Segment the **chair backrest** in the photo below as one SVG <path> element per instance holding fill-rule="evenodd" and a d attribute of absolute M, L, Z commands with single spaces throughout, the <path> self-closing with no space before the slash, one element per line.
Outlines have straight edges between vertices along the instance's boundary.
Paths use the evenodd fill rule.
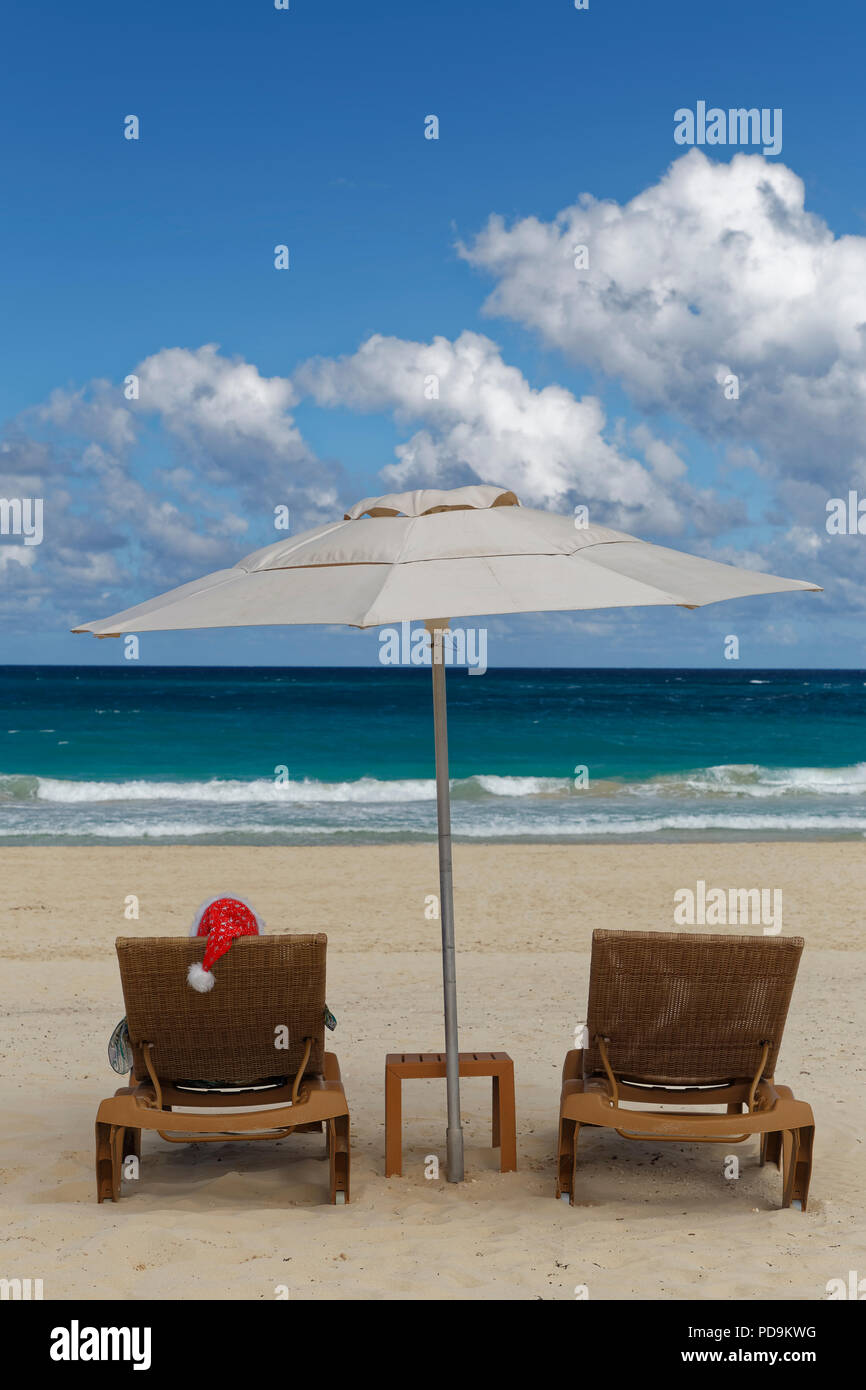
<path fill-rule="evenodd" d="M 763 1076 L 773 1076 L 804 938 L 685 933 L 597 930 L 593 934 L 587 1025 L 589 1044 L 584 1056 L 584 1074 L 603 1073 L 604 1067 L 595 1037 L 605 1037 L 612 1071 L 621 1079 L 677 1085 L 698 1085 L 753 1077 L 760 1062 L 763 1042 L 770 1044 Z"/>
<path fill-rule="evenodd" d="M 241 1086 L 277 1076 L 294 1076 L 302 1062 L 307 1038 L 314 1040 L 305 1075 L 320 1076 L 323 1064 L 326 956 L 326 935 L 276 935 L 237 938 L 214 968 L 215 988 L 200 994 L 187 983 L 188 965 L 203 958 L 205 938 L 117 938 L 116 945 L 137 1082 L 149 1079 L 142 1044 L 153 1043 L 151 1058 L 159 1080 L 223 1082 Z M 288 1037 L 288 1047 L 277 1045 Z"/>

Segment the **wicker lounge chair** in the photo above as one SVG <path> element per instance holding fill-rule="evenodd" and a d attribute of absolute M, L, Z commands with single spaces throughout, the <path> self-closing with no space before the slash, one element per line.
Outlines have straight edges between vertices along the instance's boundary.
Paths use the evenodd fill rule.
<path fill-rule="evenodd" d="M 791 1089 L 774 1083 L 776 1061 L 804 939 L 599 930 L 593 934 L 585 1049 L 569 1051 L 564 1064 L 559 1122 L 557 1196 L 574 1203 L 576 1148 L 581 1125 L 612 1127 L 624 1138 L 653 1141 L 739 1143 L 759 1133 L 761 1163 L 772 1159 L 783 1171 L 783 1206 L 806 1208 L 812 1159 L 814 1121 L 810 1105 L 794 1099 Z M 726 1114 L 626 1109 L 635 1103 L 650 1105 L 726 1106 Z"/>
<path fill-rule="evenodd" d="M 96 1122 L 97 1201 L 119 1198 L 124 1158 L 140 1154 L 141 1129 L 156 1130 L 167 1142 L 207 1142 L 282 1138 L 294 1131 L 326 1130 L 332 1204 L 349 1201 L 349 1112 L 336 1057 L 324 1051 L 326 935 L 239 937 L 219 963 L 216 987 L 203 995 L 187 985 L 188 966 L 203 956 L 204 938 L 118 938 L 116 945 L 135 1066 L 129 1085 L 99 1105 Z"/>

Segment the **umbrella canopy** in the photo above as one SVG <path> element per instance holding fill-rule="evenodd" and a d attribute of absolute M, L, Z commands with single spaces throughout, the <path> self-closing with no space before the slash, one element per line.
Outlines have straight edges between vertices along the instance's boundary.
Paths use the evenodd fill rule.
<path fill-rule="evenodd" d="M 236 563 L 112 616 L 73 629 L 108 636 L 157 630 L 255 625 L 340 624 L 364 628 L 447 613 L 451 618 L 492 614 L 657 605 L 697 606 L 747 595 L 816 588 L 811 584 L 729 566 L 643 541 L 627 534 L 599 526 L 577 527 L 572 517 L 522 507 L 513 493 L 490 485 L 444 491 L 425 490 L 364 500 L 349 510 L 344 519 L 271 544 Z"/>
<path fill-rule="evenodd" d="M 733 567 L 642 541 L 624 533 L 593 525 L 579 526 L 572 517 L 522 507 L 513 491 L 481 484 L 447 491 L 422 490 L 362 500 L 336 521 L 262 548 L 235 564 L 114 615 L 73 628 L 102 637 L 149 631 L 239 626 L 327 623 L 366 628 L 409 620 L 425 620 L 430 630 L 445 629 L 450 618 L 508 613 L 666 605 L 694 608 L 725 599 L 794 590 L 817 590 L 813 584 Z M 449 1181 L 464 1177 L 460 1107 L 445 678 L 440 641 L 434 640 L 433 681 L 448 1106 L 447 1152 Z"/>

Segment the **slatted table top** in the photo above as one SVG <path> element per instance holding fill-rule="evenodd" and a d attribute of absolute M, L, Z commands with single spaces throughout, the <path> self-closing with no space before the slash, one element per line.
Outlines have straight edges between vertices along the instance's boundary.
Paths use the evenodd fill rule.
<path fill-rule="evenodd" d="M 445 1052 L 429 1053 L 417 1053 L 404 1052 L 386 1054 L 386 1067 L 422 1067 L 437 1068 L 446 1066 L 446 1056 Z M 483 1066 L 493 1064 L 513 1064 L 510 1055 L 502 1051 L 459 1052 L 459 1061 L 461 1069 L 465 1066 Z"/>

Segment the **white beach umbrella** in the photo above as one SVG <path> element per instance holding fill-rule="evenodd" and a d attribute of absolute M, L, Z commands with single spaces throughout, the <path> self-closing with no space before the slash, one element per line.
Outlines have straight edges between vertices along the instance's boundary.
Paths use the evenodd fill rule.
<path fill-rule="evenodd" d="M 433 634 L 445 632 L 449 619 L 492 614 L 660 605 L 694 608 L 724 599 L 794 590 L 818 590 L 813 584 L 733 567 L 649 543 L 620 532 L 593 525 L 578 526 L 572 517 L 522 507 L 512 491 L 482 484 L 448 491 L 422 490 L 362 500 L 336 521 L 260 549 L 241 561 L 102 620 L 72 629 L 105 637 L 148 631 L 238 626 L 330 623 L 366 628 L 421 619 Z M 445 679 L 440 636 L 435 636 L 432 661 L 447 1074 L 447 1152 L 449 1181 L 463 1179 L 463 1139 L 460 1118 L 458 1046 Z"/>

